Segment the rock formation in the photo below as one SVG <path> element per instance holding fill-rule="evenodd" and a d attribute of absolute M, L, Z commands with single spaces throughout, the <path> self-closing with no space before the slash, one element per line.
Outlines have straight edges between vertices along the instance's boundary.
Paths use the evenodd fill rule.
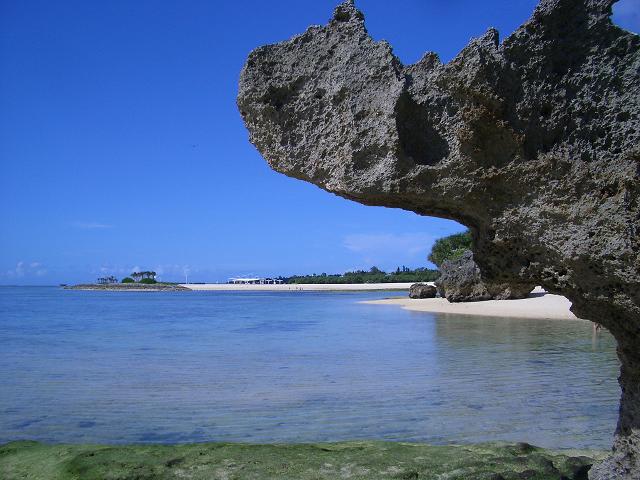
<path fill-rule="evenodd" d="M 460 258 L 446 261 L 440 267 L 441 275 L 435 282 L 439 295 L 445 298 L 450 302 L 469 302 L 495 299 L 496 300 L 503 300 L 525 298 L 533 289 L 535 285 L 518 282 L 511 284 L 507 282 L 494 282 L 486 279 L 482 280 L 480 269 L 475 262 L 471 251 L 466 251 Z"/>
<path fill-rule="evenodd" d="M 435 298 L 437 293 L 437 289 L 433 286 L 425 283 L 416 283 L 411 286 L 409 292 L 409 297 L 415 299 L 431 298 Z"/>
<path fill-rule="evenodd" d="M 455 219 L 471 228 L 475 258 L 486 280 L 542 284 L 547 290 L 569 297 L 575 315 L 602 323 L 617 339 L 620 365 L 621 405 L 612 456 L 589 472 L 592 479 L 640 479 L 640 121 L 640 39 L 610 22 L 612 0 L 542 0 L 529 20 L 501 43 L 494 28 L 469 43 L 452 62 L 442 64 L 435 53 L 428 53 L 416 64 L 404 66 L 394 55 L 389 44 L 372 40 L 365 29 L 363 16 L 350 1 L 339 5 L 327 26 L 315 26 L 287 41 L 253 50 L 241 74 L 238 105 L 253 143 L 274 169 L 363 204 L 403 208 L 420 214 Z"/>

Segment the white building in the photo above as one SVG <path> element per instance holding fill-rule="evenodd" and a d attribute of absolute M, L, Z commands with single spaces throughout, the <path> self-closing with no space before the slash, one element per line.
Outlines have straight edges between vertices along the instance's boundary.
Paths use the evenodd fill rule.
<path fill-rule="evenodd" d="M 280 279 L 266 278 L 257 277 L 255 278 L 230 278 L 228 282 L 230 284 L 281 284 L 284 282 Z"/>

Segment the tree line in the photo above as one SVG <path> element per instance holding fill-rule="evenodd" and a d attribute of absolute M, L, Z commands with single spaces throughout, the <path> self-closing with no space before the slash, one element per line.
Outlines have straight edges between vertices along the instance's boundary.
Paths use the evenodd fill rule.
<path fill-rule="evenodd" d="M 466 250 L 471 250 L 472 244 L 471 232 L 467 230 L 463 232 L 438 239 L 435 242 L 427 259 L 437 266 L 440 267 L 445 260 L 452 260 L 461 257 Z"/>
<path fill-rule="evenodd" d="M 307 284 L 311 283 L 322 284 L 394 283 L 429 282 L 436 280 L 440 273 L 438 269 L 420 268 L 412 269 L 402 266 L 391 272 L 385 272 L 374 266 L 367 270 L 350 271 L 343 274 L 329 274 L 325 273 L 306 275 L 296 275 L 289 277 L 277 277 L 285 283 L 294 284 Z M 470 230 L 438 239 L 434 244 L 427 259 L 439 268 L 444 261 L 459 258 L 467 250 L 471 250 L 472 240 Z"/>
<path fill-rule="evenodd" d="M 427 282 L 435 280 L 440 273 L 436 270 L 425 268 L 410 269 L 406 267 L 399 267 L 394 271 L 390 272 L 386 272 L 374 266 L 369 271 L 361 270 L 346 272 L 343 274 L 326 274 L 326 273 L 307 275 L 298 275 L 281 278 L 285 283 L 294 284 L 306 284 L 310 283 L 325 284 L 351 284 L 374 283 L 393 283 L 416 282 Z"/>
<path fill-rule="evenodd" d="M 397 267 L 394 271 L 386 272 L 373 265 L 369 270 L 359 270 L 346 272 L 342 274 L 329 274 L 325 273 L 306 275 L 296 275 L 288 277 L 278 277 L 283 283 L 294 284 L 348 284 L 430 282 L 436 280 L 440 273 L 438 269 L 422 268 L 411 269 L 405 266 Z M 458 258 L 467 250 L 471 249 L 472 242 L 470 230 L 464 232 L 437 239 L 428 256 L 428 260 L 439 268 L 444 261 Z M 133 273 L 123 279 L 121 283 L 146 283 L 150 284 L 157 283 L 155 271 L 142 271 Z M 115 277 L 109 277 L 110 282 L 116 281 Z"/>
<path fill-rule="evenodd" d="M 143 271 L 139 272 L 134 272 L 130 274 L 130 276 L 124 278 L 121 283 L 135 283 L 152 284 L 157 282 L 155 278 L 157 273 L 153 271 Z"/>

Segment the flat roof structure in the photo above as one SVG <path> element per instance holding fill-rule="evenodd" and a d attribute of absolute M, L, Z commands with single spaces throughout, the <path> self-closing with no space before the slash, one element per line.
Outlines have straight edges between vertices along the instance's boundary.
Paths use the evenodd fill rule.
<path fill-rule="evenodd" d="M 228 283 L 233 284 L 279 284 L 284 282 L 279 279 L 268 278 L 256 277 L 238 277 L 234 278 L 230 278 Z"/>

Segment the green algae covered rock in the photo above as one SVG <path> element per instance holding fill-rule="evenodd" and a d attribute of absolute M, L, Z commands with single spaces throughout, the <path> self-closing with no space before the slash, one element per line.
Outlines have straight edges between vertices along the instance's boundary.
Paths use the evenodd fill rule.
<path fill-rule="evenodd" d="M 587 471 L 596 459 L 603 458 L 604 452 L 556 452 L 542 449 L 526 444 L 483 444 L 464 446 L 437 446 L 404 443 L 367 441 L 317 444 L 285 444 L 263 445 L 218 443 L 171 445 L 98 446 L 92 445 L 46 445 L 35 442 L 14 442 L 0 446 L 0 478 L 7 480 L 21 479 L 40 480 L 81 480 L 258 479 L 315 479 L 363 479 L 514 480 L 518 479 L 545 480 L 572 480 L 587 479 Z"/>

